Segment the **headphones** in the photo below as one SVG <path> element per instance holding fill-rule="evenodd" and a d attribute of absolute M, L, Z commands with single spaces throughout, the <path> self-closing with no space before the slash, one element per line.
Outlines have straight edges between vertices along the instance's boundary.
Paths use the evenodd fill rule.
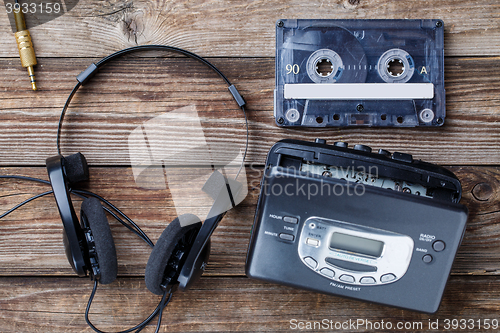
<path fill-rule="evenodd" d="M 58 155 L 47 158 L 46 165 L 50 182 L 63 225 L 63 239 L 66 255 L 71 266 L 78 276 L 90 276 L 94 281 L 94 288 L 86 312 L 86 321 L 96 332 L 100 332 L 88 321 L 88 311 L 97 287 L 97 283 L 106 284 L 112 283 L 117 278 L 117 257 L 113 239 L 106 215 L 106 211 L 111 212 L 101 202 L 106 203 L 135 226 L 137 230 L 132 230 L 150 245 L 154 245 L 149 239 L 133 222 L 102 198 L 96 195 L 85 197 L 81 206 L 80 219 L 78 219 L 71 198 L 71 193 L 90 194 L 85 191 L 76 191 L 72 188 L 79 183 L 89 180 L 89 170 L 86 158 L 80 152 L 63 158 L 60 149 L 60 134 L 65 113 L 73 97 L 79 88 L 84 85 L 106 64 L 123 55 L 141 51 L 153 50 L 179 53 L 202 62 L 217 73 L 228 85 L 228 89 L 245 115 L 246 131 L 246 145 L 242 163 L 238 175 L 243 167 L 248 147 L 248 122 L 244 107 L 245 102 L 234 86 L 214 65 L 196 54 L 174 47 L 159 45 L 143 45 L 122 50 L 108 56 L 93 64 L 76 77 L 78 82 L 70 94 L 63 108 L 59 122 L 57 137 L 57 145 Z M 240 193 L 242 185 L 235 180 L 229 179 L 222 173 L 215 171 L 209 178 L 206 185 L 210 186 L 212 196 L 215 200 L 208 216 L 212 216 L 203 222 L 193 214 L 184 214 L 174 219 L 164 230 L 154 246 L 146 266 L 145 281 L 148 290 L 157 295 L 163 295 L 162 300 L 153 314 L 159 314 L 158 327 L 161 321 L 161 313 L 176 289 L 186 290 L 201 277 L 208 260 L 210 249 L 210 237 L 227 210 L 235 206 L 235 199 Z M 143 328 L 152 318 L 151 316 L 133 329 Z"/>

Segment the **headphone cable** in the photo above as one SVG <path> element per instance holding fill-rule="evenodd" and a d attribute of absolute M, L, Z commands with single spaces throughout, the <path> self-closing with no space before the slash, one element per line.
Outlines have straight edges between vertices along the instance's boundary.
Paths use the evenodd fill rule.
<path fill-rule="evenodd" d="M 172 296 L 171 290 L 165 290 L 165 291 L 158 305 L 155 309 L 144 321 L 137 325 L 132 328 L 114 333 L 127 333 L 134 332 L 138 333 L 143 329 L 159 314 L 158 321 L 155 333 L 158 333 L 161 326 L 162 314 L 165 307 L 170 303 Z M 97 280 L 94 280 L 94 284 L 93 289 L 90 295 L 85 312 L 85 319 L 87 324 L 97 333 L 107 333 L 96 328 L 90 320 L 89 317 L 90 308 L 97 290 L 98 282 Z"/>
<path fill-rule="evenodd" d="M 34 200 L 42 197 L 49 194 L 53 193 L 53 191 L 51 189 L 50 191 L 44 192 L 36 195 L 18 204 L 4 213 L 0 215 L 0 219 L 1 219 L 8 215 L 17 209 L 30 202 Z"/>
<path fill-rule="evenodd" d="M 105 204 L 109 206 L 111 209 L 103 205 L 104 210 L 109 213 L 119 222 L 139 237 L 151 247 L 154 247 L 154 244 L 142 229 L 138 225 L 119 209 L 107 200 L 92 192 L 84 190 L 69 189 L 70 193 L 84 199 L 90 196 L 95 197 Z M 28 203 L 44 196 L 54 192 L 51 190 L 34 196 L 18 204 L 1 215 L 0 218 L 1 219 Z M 31 177 L 14 175 L 0 175 L 0 179 L 16 179 L 37 182 L 50 185 L 49 181 Z M 129 224 L 122 220 L 118 215 L 122 216 Z M 117 214 L 112 211 L 113 209 Z"/>
<path fill-rule="evenodd" d="M 137 235 L 152 247 L 155 246 L 154 245 L 144 232 L 128 217 L 111 203 L 98 195 L 89 191 L 81 190 L 70 190 L 70 193 L 84 199 L 88 196 L 92 196 L 95 197 L 113 209 L 117 211 L 117 213 L 123 216 L 137 228 L 139 232 L 125 222 L 110 209 L 107 207 L 103 206 L 104 210 L 111 214 L 119 222 Z M 157 326 L 155 333 L 158 333 L 161 326 L 162 315 L 163 311 L 170 301 L 172 296 L 170 290 L 166 290 L 160 302 L 151 315 L 140 324 L 131 329 L 116 333 L 126 333 L 134 331 L 139 332 L 144 328 L 159 314 Z M 36 195 L 27 199 L 0 215 L 0 219 L 1 219 L 19 208 L 32 201 L 42 197 L 54 193 L 50 190 Z M 106 333 L 97 329 L 89 320 L 88 316 L 91 304 L 97 290 L 98 281 L 94 279 L 94 286 L 88 302 L 85 314 L 85 318 L 88 325 L 96 332 L 101 333 Z M 1 175 L 0 179 L 18 179 L 38 182 L 44 184 L 50 184 L 50 182 L 40 179 L 31 177 L 12 175 Z"/>
<path fill-rule="evenodd" d="M 70 192 L 77 194 L 81 194 L 91 196 L 96 198 L 110 207 L 120 215 L 133 226 L 135 230 L 124 222 L 123 220 L 117 219 L 118 221 L 138 235 L 142 239 L 151 247 L 154 247 L 154 243 L 150 239 L 135 222 L 115 206 L 107 200 L 100 196 L 92 192 L 84 190 L 80 190 L 70 189 Z M 111 214 L 112 216 L 116 218 L 115 214 Z M 105 205 L 102 207 L 106 209 Z"/>

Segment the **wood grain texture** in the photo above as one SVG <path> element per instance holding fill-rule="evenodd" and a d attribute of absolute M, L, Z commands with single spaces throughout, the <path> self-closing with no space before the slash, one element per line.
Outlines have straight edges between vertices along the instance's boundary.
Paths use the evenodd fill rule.
<path fill-rule="evenodd" d="M 292 1 L 200 0 L 151 1 L 107 0 L 94 1 L 81 0 L 75 8 L 64 15 L 42 25 L 30 29 L 38 57 L 88 57 L 103 56 L 123 48 L 139 44 L 163 44 L 185 48 L 205 56 L 247 56 L 267 57 L 274 56 L 275 22 L 281 18 L 301 18 L 404 19 L 439 18 L 445 21 L 446 56 L 473 56 L 500 55 L 500 6 L 497 0 L 479 0 L 472 2 L 463 0 L 423 1 L 379 0 Z M 0 57 L 17 57 L 17 50 L 7 14 L 3 9 L 0 13 L 0 33 L 3 37 Z"/>
<path fill-rule="evenodd" d="M 395 328 L 398 322 L 422 323 L 421 329 L 389 330 L 380 330 L 384 332 L 405 331 L 429 331 L 429 321 L 440 321 L 440 331 L 444 331 L 444 319 L 499 320 L 497 308 L 491 303 L 500 299 L 500 281 L 490 277 L 452 277 L 449 282 L 439 312 L 434 316 L 336 297 L 318 294 L 243 278 L 204 278 L 190 290 L 174 294 L 172 301 L 165 311 L 164 324 L 160 332 L 291 332 L 290 321 L 320 321 L 325 319 L 334 323 L 358 319 L 373 322 L 391 322 Z M 34 333 L 57 332 L 91 332 L 84 322 L 84 312 L 86 301 L 91 290 L 91 282 L 86 279 L 66 278 L 51 279 L 43 278 L 0 278 L 0 332 Z M 156 305 L 159 299 L 147 291 L 142 279 L 128 278 L 119 280 L 109 286 L 100 286 L 89 317 L 100 330 L 111 331 L 130 327 L 143 320 Z M 369 327 L 347 328 L 341 332 L 374 332 Z M 477 322 L 475 332 L 491 332 L 496 330 L 477 330 Z M 143 332 L 154 332 L 153 326 Z M 340 331 L 333 328 L 325 332 Z"/>
<path fill-rule="evenodd" d="M 58 116 L 79 72 L 103 56 L 129 46 L 154 43 L 181 47 L 207 57 L 236 85 L 248 103 L 250 142 L 247 160 L 248 196 L 238 207 L 228 213 L 212 237 L 212 250 L 207 270 L 199 283 L 186 293 L 176 293 L 165 314 L 163 332 L 291 332 L 290 320 L 342 322 L 359 319 L 375 322 L 421 322 L 424 326 L 399 331 L 427 332 L 429 321 L 439 320 L 442 332 L 445 319 L 473 319 L 476 326 L 470 332 L 493 332 L 499 329 L 477 329 L 478 320 L 500 318 L 500 3 L 496 0 L 399 1 L 395 0 L 270 1 L 220 0 L 80 0 L 75 8 L 63 16 L 30 29 L 39 63 L 35 69 L 40 90 L 31 92 L 26 71 L 20 64 L 17 48 L 3 5 L 0 10 L 0 175 L 13 174 L 46 178 L 45 159 L 56 153 L 55 140 Z M 470 209 L 467 231 L 456 258 L 440 310 L 434 316 L 308 292 L 245 278 L 244 263 L 259 191 L 259 183 L 266 154 L 273 143 L 286 137 L 312 141 L 317 137 L 386 149 L 410 153 L 420 159 L 446 166 L 458 176 L 463 186 L 462 202 Z M 274 123 L 273 112 L 275 23 L 278 18 L 442 18 L 445 23 L 445 71 L 447 114 L 445 127 L 431 129 L 336 128 L 322 129 L 280 129 Z M 170 122 L 166 132 L 177 134 L 168 140 L 146 131 L 148 124 L 162 125 L 162 116 L 187 106 L 195 106 L 211 153 L 219 163 L 230 161 L 244 146 L 245 128 L 242 116 L 220 78 L 199 63 L 171 55 L 150 52 L 123 59 L 108 66 L 75 96 L 68 113 L 61 142 L 64 155 L 82 151 L 91 163 L 91 182 L 81 186 L 104 196 L 135 220 L 154 241 L 180 210 L 202 215 L 208 207 L 202 193 L 186 191 L 194 186 L 184 184 L 200 172 L 192 168 L 170 169 L 169 189 L 147 189 L 136 183 L 130 166 L 129 139 L 134 128 L 146 132 L 153 145 L 165 142 L 160 152 L 176 165 L 198 162 L 206 153 L 193 147 L 194 138 L 185 122 Z M 61 223 L 52 195 L 28 204 L 0 221 L 0 333 L 91 332 L 84 319 L 85 306 L 92 287 L 90 280 L 75 278 L 64 254 Z M 118 331 L 140 322 L 156 305 L 159 299 L 144 288 L 144 269 L 151 249 L 108 215 L 117 250 L 119 279 L 109 286 L 100 286 L 91 313 L 92 322 L 105 331 Z M 31 195 L 48 190 L 48 185 L 0 179 L 0 214 Z M 141 148 L 142 141 L 131 138 L 131 146 Z M 373 332 L 363 327 L 345 332 Z M 137 149 L 139 157 L 144 158 L 148 149 Z M 82 200 L 74 199 L 77 212 Z M 141 179 L 155 179 L 153 172 Z M 28 28 L 34 16 L 27 15 Z M 152 326 L 142 332 L 154 332 Z M 187 198 L 178 202 L 176 195 Z M 163 174 L 155 184 L 162 184 Z M 392 333 L 396 329 L 378 330 Z"/>
<path fill-rule="evenodd" d="M 274 63 L 272 58 L 243 58 L 237 59 L 215 58 L 213 62 L 231 79 L 246 99 L 250 130 L 249 163 L 263 164 L 267 153 L 273 143 L 284 138 L 311 140 L 321 137 L 331 142 L 339 140 L 364 144 L 393 151 L 403 151 L 430 162 L 451 165 L 500 165 L 500 93 L 500 58 L 451 58 L 446 60 L 447 116 L 445 126 L 438 128 L 375 128 L 283 129 L 276 126 L 273 115 Z M 210 149 L 220 151 L 222 160 L 229 157 L 228 150 L 233 152 L 244 147 L 245 128 L 243 115 L 232 99 L 221 79 L 200 64 L 186 59 L 146 59 L 128 58 L 103 68 L 101 75 L 97 75 L 92 83 L 78 92 L 70 106 L 63 129 L 62 144 L 64 155 L 81 150 L 93 165 L 130 165 L 127 138 L 137 126 L 167 112 L 191 105 L 197 107 Z M 37 76 L 41 90 L 33 94 L 28 85 L 26 71 L 14 65 L 15 60 L 0 60 L 0 165 L 43 165 L 46 158 L 55 153 L 55 138 L 60 111 L 75 82 L 75 76 L 92 61 L 85 59 L 41 59 Z M 186 148 L 185 127 L 178 126 L 178 140 L 166 146 L 181 154 Z"/>
<path fill-rule="evenodd" d="M 61 236 L 61 224 L 53 198 L 48 196 L 22 208 L 1 220 L 0 237 L 0 275 L 73 275 L 65 256 Z M 467 231 L 453 269 L 453 274 L 500 275 L 500 168 L 484 167 L 452 167 L 452 171 L 460 178 L 463 188 L 463 202 L 470 210 Z M 131 217 L 155 241 L 167 225 L 176 215 L 169 190 L 148 190 L 135 185 L 130 168 L 91 168 L 91 182 L 85 187 L 109 200 Z M 249 195 L 238 207 L 228 213 L 213 235 L 211 257 L 206 274 L 223 276 L 244 275 L 244 264 L 259 191 L 259 183 L 262 173 L 262 168 L 248 169 Z M 151 249 L 137 237 L 109 217 L 118 255 L 119 275 L 142 276 Z M 48 186 L 10 180 L 1 182 L 0 213 L 36 193 L 44 192 Z M 190 212 L 202 216 L 203 207 L 196 207 L 203 195 L 185 188 L 183 207 L 177 207 L 178 211 Z M 1 168 L 0 174 L 22 174 L 46 178 L 44 168 Z M 190 177 L 190 170 L 181 170 L 179 180 Z M 168 183 L 171 188 L 178 187 L 179 183 Z M 79 201 L 75 204 L 79 212 Z"/>

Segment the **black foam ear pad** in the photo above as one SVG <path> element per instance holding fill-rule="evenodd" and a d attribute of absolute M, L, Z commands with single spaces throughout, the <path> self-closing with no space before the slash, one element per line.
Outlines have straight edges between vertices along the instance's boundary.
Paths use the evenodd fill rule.
<path fill-rule="evenodd" d="M 75 183 L 88 180 L 89 178 L 89 171 L 87 162 L 83 154 L 77 153 L 68 156 L 64 158 L 65 162 L 64 164 L 66 175 L 67 180 L 71 183 Z"/>
<path fill-rule="evenodd" d="M 94 239 L 100 274 L 99 282 L 103 284 L 108 284 L 114 281 L 117 276 L 117 259 L 115 247 L 111 232 L 104 209 L 97 198 L 91 197 L 84 200 L 81 207 L 82 212 L 86 217 Z"/>
<path fill-rule="evenodd" d="M 165 270 L 174 249 L 183 236 L 193 229 L 201 227 L 201 222 L 199 218 L 191 214 L 183 214 L 171 222 L 164 231 L 156 243 L 152 251 L 147 264 L 145 272 L 145 282 L 148 289 L 153 293 L 159 295 L 163 295 L 164 292 L 161 286 L 163 279 Z M 184 226 L 181 226 L 180 220 L 181 221 Z"/>

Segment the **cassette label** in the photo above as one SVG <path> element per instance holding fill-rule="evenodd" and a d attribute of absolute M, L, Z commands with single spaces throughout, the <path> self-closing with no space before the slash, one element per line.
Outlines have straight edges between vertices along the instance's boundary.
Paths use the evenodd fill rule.
<path fill-rule="evenodd" d="M 276 69 L 275 116 L 278 126 L 305 126 L 314 127 L 337 126 L 443 126 L 445 117 L 444 62 L 443 22 L 439 20 L 300 20 L 279 20 L 276 29 Z"/>

